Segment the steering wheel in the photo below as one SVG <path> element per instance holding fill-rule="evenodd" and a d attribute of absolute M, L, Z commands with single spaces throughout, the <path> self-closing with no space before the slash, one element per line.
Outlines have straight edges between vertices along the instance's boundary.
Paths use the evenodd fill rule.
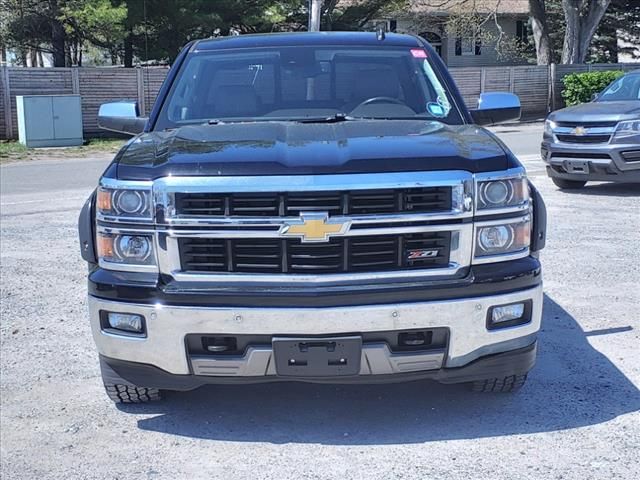
<path fill-rule="evenodd" d="M 355 110 L 363 106 L 364 106 L 376 103 L 390 103 L 407 106 L 406 104 L 400 100 L 396 98 L 384 96 L 380 96 L 374 97 L 365 100 L 352 109 Z"/>

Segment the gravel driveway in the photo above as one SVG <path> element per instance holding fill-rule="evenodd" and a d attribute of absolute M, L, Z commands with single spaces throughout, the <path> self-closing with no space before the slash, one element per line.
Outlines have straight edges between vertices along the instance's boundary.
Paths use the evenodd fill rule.
<path fill-rule="evenodd" d="M 526 387 L 517 395 L 472 395 L 461 386 L 443 386 L 427 382 L 380 386 L 339 386 L 296 384 L 206 387 L 193 392 L 169 395 L 163 403 L 145 406 L 114 407 L 103 393 L 95 350 L 87 321 L 85 266 L 80 258 L 76 232 L 77 214 L 92 185 L 106 159 L 2 166 L 1 257 L 1 466 L 3 479 L 185 479 L 208 478 L 304 479 L 327 478 L 356 479 L 567 479 L 640 478 L 640 187 L 629 185 L 593 185 L 573 194 L 558 191 L 545 176 L 534 150 L 523 157 L 531 176 L 547 201 L 550 225 L 547 248 L 543 253 L 546 297 L 538 363 Z M 519 145 L 522 138 L 541 133 L 540 131 L 503 131 L 506 142 Z"/>

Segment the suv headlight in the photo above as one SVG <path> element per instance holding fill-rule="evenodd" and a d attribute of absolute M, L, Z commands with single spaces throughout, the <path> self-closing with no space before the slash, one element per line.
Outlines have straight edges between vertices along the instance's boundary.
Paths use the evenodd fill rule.
<path fill-rule="evenodd" d="M 551 120 L 546 120 L 544 126 L 544 133 L 550 136 L 554 135 L 554 129 L 557 128 L 557 123 Z"/>
<path fill-rule="evenodd" d="M 529 201 L 529 191 L 526 177 L 521 175 L 516 177 L 483 181 L 478 181 L 477 186 L 477 210 L 501 209 L 526 205 Z"/>
<path fill-rule="evenodd" d="M 640 136 L 640 120 L 634 120 L 628 121 L 620 122 L 617 127 L 615 131 L 614 138 L 623 138 L 635 136 Z"/>
<path fill-rule="evenodd" d="M 475 231 L 475 246 L 474 263 L 483 263 L 483 261 L 501 261 L 496 256 L 508 256 L 520 253 L 524 255 L 528 254 L 531 240 L 531 232 L 532 224 L 530 215 L 508 220 L 499 220 L 483 223 L 477 223 Z"/>
<path fill-rule="evenodd" d="M 103 178 L 103 184 L 98 188 L 96 202 L 97 215 L 99 219 L 109 221 L 119 221 L 148 222 L 153 219 L 151 188 L 150 182 L 128 182 L 106 181 Z"/>

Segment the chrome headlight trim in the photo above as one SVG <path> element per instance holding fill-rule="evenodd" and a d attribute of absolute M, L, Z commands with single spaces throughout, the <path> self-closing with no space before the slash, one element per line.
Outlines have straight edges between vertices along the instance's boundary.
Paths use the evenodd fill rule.
<path fill-rule="evenodd" d="M 96 202 L 96 217 L 98 221 L 117 223 L 140 224 L 151 224 L 154 220 L 154 209 L 152 191 L 153 181 L 138 181 L 120 180 L 103 177 L 100 181 L 99 190 L 110 192 L 112 209 L 108 213 L 99 209 L 98 202 Z M 142 205 L 141 214 L 135 215 L 128 213 L 122 213 L 125 209 L 117 208 L 117 203 L 122 195 L 122 191 L 135 191 L 140 197 Z"/>
<path fill-rule="evenodd" d="M 149 238 L 151 250 L 145 260 L 152 256 L 152 263 L 129 263 L 115 262 L 107 260 L 96 252 L 98 256 L 98 263 L 101 268 L 114 271 L 137 272 L 155 273 L 159 272 L 157 256 L 158 249 L 155 230 L 152 228 L 118 228 L 102 226 L 99 225 L 96 230 L 96 237 L 100 235 L 121 236 L 127 235 L 136 236 L 144 236 Z M 98 244 L 97 237 L 96 239 L 96 245 Z"/>
<path fill-rule="evenodd" d="M 474 199 L 476 216 L 483 215 L 492 215 L 512 213 L 524 213 L 530 209 L 531 203 L 525 168 L 519 167 L 500 172 L 493 172 L 478 174 L 475 175 L 475 186 Z M 483 194 L 483 188 L 488 182 L 508 182 L 512 190 L 508 198 L 509 202 L 506 206 L 489 206 L 480 198 Z M 513 198 L 518 192 L 516 188 L 519 188 L 522 198 L 520 202 Z M 517 182 L 522 182 L 518 187 Z"/>
<path fill-rule="evenodd" d="M 512 218 L 477 222 L 474 225 L 472 264 L 482 264 L 499 262 L 518 259 L 529 256 L 530 252 L 530 236 L 529 239 L 529 244 L 525 247 L 516 251 L 506 253 L 486 254 L 483 255 L 479 254 L 477 245 L 479 232 L 483 227 L 510 225 L 523 223 L 528 224 L 532 229 L 533 221 L 533 216 L 530 212 L 529 214 Z"/>

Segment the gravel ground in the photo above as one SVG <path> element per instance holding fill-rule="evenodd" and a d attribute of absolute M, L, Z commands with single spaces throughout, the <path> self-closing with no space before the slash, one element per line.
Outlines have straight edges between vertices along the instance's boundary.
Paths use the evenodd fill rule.
<path fill-rule="evenodd" d="M 640 479 L 640 390 L 640 187 L 628 185 L 594 185 L 575 193 L 559 192 L 545 176 L 534 150 L 522 158 L 548 205 L 550 223 L 547 248 L 543 255 L 546 297 L 538 363 L 523 391 L 514 395 L 471 395 L 462 387 L 420 382 L 388 386 L 339 386 L 294 384 L 206 387 L 193 392 L 169 395 L 165 402 L 148 406 L 116 407 L 104 395 L 86 313 L 85 266 L 80 258 L 76 232 L 77 214 L 92 185 L 84 179 L 97 177 L 106 160 L 2 166 L 1 259 L 1 475 L 3 479 L 184 479 L 207 478 L 314 479 L 318 478 L 371 479 L 409 478 L 460 479 Z M 540 131 L 532 127 L 522 130 L 503 130 L 503 139 L 517 147 Z"/>

